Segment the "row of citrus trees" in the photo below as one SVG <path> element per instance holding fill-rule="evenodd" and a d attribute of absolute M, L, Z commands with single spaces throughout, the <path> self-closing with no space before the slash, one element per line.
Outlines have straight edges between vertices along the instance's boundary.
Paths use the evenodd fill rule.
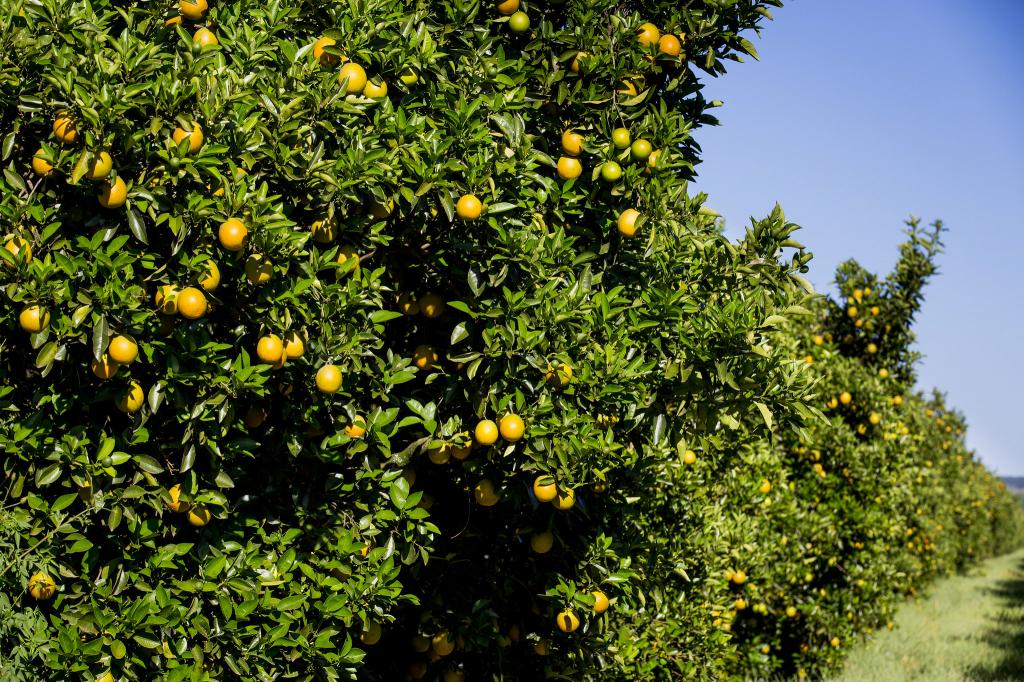
<path fill-rule="evenodd" d="M 833 665 L 859 633 L 885 624 L 897 600 L 931 578 L 1020 541 L 1021 512 L 964 447 L 962 417 L 913 393 L 912 320 L 939 247 L 938 236 L 914 226 L 895 272 L 883 281 L 851 264 L 839 272 L 843 300 L 826 304 L 803 278 L 810 257 L 779 208 L 732 243 L 686 185 L 699 158 L 693 130 L 714 121 L 699 78 L 754 50 L 743 32 L 758 27 L 778 1 L 620 2 L 403 2 L 380 0 L 135 4 L 33 0 L 0 15 L 0 287 L 0 467 L 0 670 L 17 681 L 61 674 L 100 680 L 715 679 L 816 671 Z"/>

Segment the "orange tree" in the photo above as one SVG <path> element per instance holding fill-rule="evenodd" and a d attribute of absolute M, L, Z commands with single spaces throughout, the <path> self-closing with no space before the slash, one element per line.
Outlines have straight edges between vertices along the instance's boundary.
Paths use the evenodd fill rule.
<path fill-rule="evenodd" d="M 941 470 L 956 479 L 956 496 L 942 496 L 939 473 L 927 474 L 929 510 L 955 500 L 957 537 L 937 564 L 872 543 L 875 601 L 860 600 L 852 622 L 843 609 L 855 587 L 833 578 L 800 604 L 808 618 L 789 618 L 778 597 L 808 557 L 785 548 L 819 546 L 839 562 L 841 525 L 884 520 L 891 536 L 912 516 L 910 478 L 866 519 L 845 482 L 827 490 L 790 451 L 824 438 L 853 461 L 864 448 L 887 448 L 919 468 L 936 445 L 933 421 L 920 421 L 919 447 L 871 438 L 824 411 L 822 389 L 865 366 L 859 355 L 810 365 L 803 361 L 813 325 L 838 324 L 801 276 L 810 258 L 779 208 L 732 244 L 686 184 L 698 159 L 692 130 L 713 121 L 697 75 L 724 73 L 723 62 L 755 51 L 741 33 L 758 26 L 776 0 L 669 2 L 427 3 L 392 1 L 136 4 L 43 0 L 16 4 L 2 19 L 0 77 L 3 342 L 0 426 L 7 516 L 0 518 L 2 645 L 26 679 L 47 668 L 93 679 L 623 679 L 714 678 L 824 667 L 837 659 L 833 638 L 879 623 L 909 565 L 923 579 L 963 559 L 1016 540 L 1014 519 L 980 468 Z M 949 451 L 971 459 L 951 434 Z"/>

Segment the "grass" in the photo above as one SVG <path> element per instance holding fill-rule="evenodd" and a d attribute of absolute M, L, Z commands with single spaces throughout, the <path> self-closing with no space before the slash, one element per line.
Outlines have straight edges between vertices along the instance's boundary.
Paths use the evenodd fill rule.
<path fill-rule="evenodd" d="M 1024 550 L 985 562 L 970 575 L 950 578 L 936 584 L 927 598 L 903 605 L 895 618 L 896 628 L 893 632 L 881 631 L 868 643 L 851 653 L 843 672 L 830 682 L 898 682 L 911 681 L 944 682 L 1021 682 L 1024 678 Z"/>

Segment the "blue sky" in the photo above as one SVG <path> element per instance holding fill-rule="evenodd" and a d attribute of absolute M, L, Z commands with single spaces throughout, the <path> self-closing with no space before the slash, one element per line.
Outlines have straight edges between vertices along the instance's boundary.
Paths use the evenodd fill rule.
<path fill-rule="evenodd" d="M 895 260 L 905 217 L 915 213 L 927 222 L 942 218 L 948 230 L 940 274 L 926 293 L 926 302 L 917 326 L 919 350 L 926 356 L 919 373 L 920 388 L 938 387 L 949 394 L 949 402 L 965 412 L 970 425 L 968 443 L 988 465 L 1003 475 L 1024 475 L 1024 359 L 1020 356 L 1024 331 L 1024 42 L 1024 0 L 791 0 L 755 41 L 762 61 L 734 65 L 727 76 L 707 84 L 706 97 L 726 102 L 717 112 L 723 126 L 697 132 L 705 154 L 696 189 L 710 193 L 708 204 L 725 216 L 728 234 L 739 237 L 750 216 L 765 216 L 777 200 L 791 219 L 805 228 L 795 235 L 815 253 L 810 277 L 818 289 L 831 289 L 835 264 L 852 256 L 873 271 L 888 272 Z"/>

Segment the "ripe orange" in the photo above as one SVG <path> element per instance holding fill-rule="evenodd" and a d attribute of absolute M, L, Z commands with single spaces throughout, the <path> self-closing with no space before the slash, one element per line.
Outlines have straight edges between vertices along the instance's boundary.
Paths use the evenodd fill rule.
<path fill-rule="evenodd" d="M 671 34 L 663 34 L 659 40 L 658 45 L 659 52 L 671 56 L 676 57 L 680 55 L 682 50 L 682 46 L 680 40 L 675 36 Z"/>
<path fill-rule="evenodd" d="M 61 142 L 66 144 L 74 142 L 77 139 L 78 133 L 75 120 L 67 113 L 61 113 L 56 118 L 53 125 L 53 132 L 55 137 Z"/>
<path fill-rule="evenodd" d="M 549 383 L 563 388 L 571 382 L 573 375 L 573 370 L 571 366 L 565 363 L 560 363 L 557 368 L 549 364 L 545 373 L 545 380 Z"/>
<path fill-rule="evenodd" d="M 398 299 L 398 307 L 401 314 L 410 316 L 418 314 L 420 311 L 419 305 L 415 298 L 412 297 L 408 294 L 401 294 Z"/>
<path fill-rule="evenodd" d="M 418 653 L 425 653 L 430 649 L 431 641 L 428 637 L 421 635 L 415 635 L 411 640 L 411 646 L 414 651 Z"/>
<path fill-rule="evenodd" d="M 190 524 L 196 527 L 202 527 L 208 524 L 212 516 L 209 510 L 205 505 L 199 504 L 190 507 L 187 512 L 187 519 Z"/>
<path fill-rule="evenodd" d="M 848 392 L 845 391 L 840 394 L 839 398 L 839 402 L 844 405 L 849 405 L 852 401 L 852 395 Z"/>
<path fill-rule="evenodd" d="M 881 421 L 881 415 L 876 412 L 872 412 L 869 416 L 869 422 L 873 425 L 878 425 Z"/>
<path fill-rule="evenodd" d="M 144 391 L 139 383 L 132 381 L 129 387 L 122 392 L 119 396 L 116 403 L 119 410 L 129 414 L 134 413 L 141 409 L 144 403 Z"/>
<path fill-rule="evenodd" d="M 43 158 L 45 151 L 41 147 L 35 154 L 32 159 L 31 165 L 34 172 L 41 177 L 45 177 L 51 174 L 54 168 L 50 163 Z"/>
<path fill-rule="evenodd" d="M 613 130 L 611 139 L 616 149 L 623 150 L 631 145 L 631 135 L 629 129 L 622 127 L 620 127 Z"/>
<path fill-rule="evenodd" d="M 187 319 L 194 320 L 198 319 L 204 316 L 208 309 L 208 305 L 206 297 L 200 289 L 193 287 L 187 287 L 178 294 L 177 301 L 178 313 Z"/>
<path fill-rule="evenodd" d="M 351 438 L 360 438 L 364 436 L 366 432 L 366 422 L 362 417 L 357 415 L 351 423 L 344 428 L 344 433 Z"/>
<path fill-rule="evenodd" d="M 368 80 L 364 88 L 363 93 L 364 96 L 369 98 L 376 99 L 381 98 L 386 96 L 388 92 L 388 87 L 387 82 L 378 77 L 373 79 Z"/>
<path fill-rule="evenodd" d="M 455 642 L 451 635 L 446 631 L 442 631 L 432 638 L 431 645 L 433 650 L 439 657 L 443 657 L 453 653 L 455 646 Z"/>
<path fill-rule="evenodd" d="M 101 180 L 107 177 L 112 169 L 112 158 L 107 151 L 102 150 L 94 154 L 92 162 L 88 166 L 85 177 L 92 180 Z"/>
<path fill-rule="evenodd" d="M 380 220 L 388 218 L 394 210 L 395 206 L 395 202 L 393 199 L 389 199 L 382 203 L 373 199 L 369 204 L 369 211 L 372 216 Z"/>
<path fill-rule="evenodd" d="M 257 345 L 257 355 L 261 361 L 266 364 L 276 364 L 280 362 L 284 356 L 284 344 L 278 335 L 270 334 L 259 339 Z"/>
<path fill-rule="evenodd" d="M 289 359 L 297 359 L 303 356 L 305 349 L 303 337 L 295 331 L 289 331 L 286 335 L 284 341 L 284 348 L 285 356 Z"/>
<path fill-rule="evenodd" d="M 312 52 L 315 59 L 319 60 L 322 66 L 331 66 L 335 64 L 339 61 L 338 57 L 325 51 L 325 47 L 336 45 L 335 39 L 325 36 L 320 38 L 314 43 Z"/>
<path fill-rule="evenodd" d="M 168 492 L 169 502 L 166 504 L 170 511 L 177 513 L 182 513 L 188 510 L 189 507 L 189 503 L 180 499 L 181 493 L 181 484 L 176 484 L 169 489 Z"/>
<path fill-rule="evenodd" d="M 645 172 L 650 173 L 650 171 L 656 168 L 658 164 L 659 159 L 663 151 L 659 149 L 655 149 L 650 155 L 647 160 L 648 164 L 648 167 Z"/>
<path fill-rule="evenodd" d="M 50 311 L 40 305 L 30 305 L 22 310 L 22 312 L 17 317 L 17 322 L 24 330 L 30 334 L 37 334 L 50 326 Z"/>
<path fill-rule="evenodd" d="M 770 482 L 767 479 L 762 481 L 761 485 L 759 487 L 759 491 L 763 494 L 767 494 L 771 492 L 772 486 Z"/>
<path fill-rule="evenodd" d="M 697 458 L 696 453 L 691 450 L 686 450 L 683 456 L 683 460 L 684 464 L 688 465 L 692 465 L 696 462 Z"/>
<path fill-rule="evenodd" d="M 439 360 L 439 356 L 435 349 L 429 345 L 424 344 L 416 347 L 413 356 L 413 362 L 421 370 L 428 370 L 434 366 Z"/>
<path fill-rule="evenodd" d="M 739 570 L 732 573 L 731 581 L 737 585 L 741 585 L 745 583 L 747 579 L 745 572 L 741 570 Z"/>
<path fill-rule="evenodd" d="M 876 344 L 872 343 L 869 343 L 866 349 L 867 353 L 870 354 L 876 354 L 878 349 Z"/>
<path fill-rule="evenodd" d="M 522 33 L 527 31 L 530 27 L 530 20 L 528 15 L 522 11 L 517 11 L 509 17 L 509 26 L 512 31 L 516 33 Z"/>
<path fill-rule="evenodd" d="M 382 637 L 382 626 L 374 621 L 367 621 L 363 630 L 360 635 L 360 639 L 364 645 L 375 645 Z"/>
<path fill-rule="evenodd" d="M 631 237 L 635 235 L 637 231 L 637 223 L 641 216 L 640 212 L 635 209 L 630 208 L 623 211 L 619 216 L 617 222 L 617 227 L 620 234 L 625 237 Z"/>
<path fill-rule="evenodd" d="M 498 0 L 496 8 L 499 14 L 506 16 L 514 14 L 520 8 L 520 0 Z"/>
<path fill-rule="evenodd" d="M 661 37 L 660 30 L 652 23 L 647 22 L 640 25 L 637 34 L 638 42 L 645 47 L 649 47 L 657 44 Z"/>
<path fill-rule="evenodd" d="M 785 611 L 787 617 L 791 618 L 795 618 L 798 612 L 796 608 L 792 606 L 788 606 Z"/>
<path fill-rule="evenodd" d="M 561 138 L 561 145 L 563 150 L 566 155 L 575 157 L 580 155 L 583 150 L 583 143 L 584 139 L 582 135 L 570 129 L 563 132 Z"/>
<path fill-rule="evenodd" d="M 451 446 L 451 456 L 461 461 L 467 459 L 470 455 L 472 451 L 472 443 L 468 441 L 466 445 L 460 446 L 453 444 Z M 463 432 L 462 436 L 467 439 L 469 438 L 469 432 Z"/>
<path fill-rule="evenodd" d="M 192 122 L 190 131 L 179 126 L 172 132 L 172 140 L 177 145 L 187 138 L 190 152 L 194 153 L 200 149 L 204 141 L 204 134 L 202 128 L 198 122 Z"/>
<path fill-rule="evenodd" d="M 463 670 L 459 669 L 450 669 L 445 671 L 443 678 L 443 682 L 465 682 L 465 674 Z"/>
<path fill-rule="evenodd" d="M 574 507 L 575 503 L 575 491 L 571 488 L 559 488 L 556 497 L 551 503 L 554 508 L 561 511 L 565 511 Z"/>
<path fill-rule="evenodd" d="M 119 369 L 120 365 L 115 361 L 105 352 L 99 360 L 93 359 L 90 364 L 92 373 L 97 377 L 103 380 L 107 380 L 115 376 Z"/>
<path fill-rule="evenodd" d="M 563 179 L 567 180 L 574 179 L 580 176 L 582 172 L 582 165 L 578 159 L 566 156 L 561 156 L 557 162 L 557 171 L 559 176 Z"/>
<path fill-rule="evenodd" d="M 493 482 L 485 478 L 480 481 L 474 488 L 474 496 L 477 503 L 485 507 L 490 507 L 495 505 L 500 499 L 500 495 L 497 494 Z"/>
<path fill-rule="evenodd" d="M 131 337 L 123 335 L 118 335 L 109 340 L 107 352 L 113 360 L 121 364 L 129 364 L 135 361 L 138 356 L 138 345 Z"/>
<path fill-rule="evenodd" d="M 571 608 L 567 608 L 558 614 L 556 621 L 558 628 L 565 633 L 571 633 L 577 630 L 580 624 L 580 620 L 576 614 Z"/>
<path fill-rule="evenodd" d="M 631 159 L 638 161 L 643 161 L 649 158 L 653 151 L 652 145 L 648 140 L 640 138 L 634 141 L 630 148 Z"/>
<path fill-rule="evenodd" d="M 268 415 L 267 409 L 262 406 L 255 406 L 255 405 L 248 408 L 244 416 L 243 420 L 247 428 L 252 429 L 258 429 L 264 422 Z"/>
<path fill-rule="evenodd" d="M 256 253 L 249 256 L 246 261 L 244 269 L 248 282 L 252 285 L 256 286 L 264 284 L 271 280 L 273 273 L 273 264 L 268 258 L 261 254 Z"/>
<path fill-rule="evenodd" d="M 211 31 L 205 27 L 201 27 L 193 33 L 193 43 L 201 48 L 218 45 L 219 41 L 216 35 Z"/>
<path fill-rule="evenodd" d="M 525 425 L 523 419 L 515 414 L 507 414 L 501 418 L 499 428 L 502 438 L 510 442 L 517 442 L 523 437 L 525 430 Z"/>
<path fill-rule="evenodd" d="M 327 364 L 320 367 L 317 372 L 315 380 L 318 390 L 324 393 L 334 394 L 340 389 L 342 381 L 342 374 L 340 368 L 332 364 Z"/>
<path fill-rule="evenodd" d="M 127 197 L 127 188 L 123 179 L 119 175 L 113 182 L 105 181 L 99 186 L 98 196 L 98 200 L 101 205 L 106 208 L 117 208 L 125 204 Z"/>
<path fill-rule="evenodd" d="M 367 75 L 362 66 L 353 62 L 348 62 L 339 69 L 338 78 L 338 82 L 344 86 L 346 94 L 358 94 L 363 92 L 367 82 Z"/>
<path fill-rule="evenodd" d="M 52 577 L 45 573 L 40 571 L 33 574 L 29 579 L 27 585 L 27 591 L 34 600 L 44 601 L 50 599 L 56 592 L 56 586 Z"/>
<path fill-rule="evenodd" d="M 243 222 L 237 218 L 232 217 L 221 223 L 218 232 L 218 237 L 222 247 L 229 251 L 241 251 L 244 247 L 246 239 L 248 234 L 248 230 Z"/>
<path fill-rule="evenodd" d="M 353 259 L 353 264 L 349 269 L 345 269 L 344 273 L 338 273 L 341 274 L 346 274 L 359 270 L 360 258 L 353 246 L 349 245 L 344 245 L 339 248 L 335 261 L 339 265 L 343 265 L 351 259 Z"/>
<path fill-rule="evenodd" d="M 431 318 L 437 318 L 442 314 L 445 307 L 445 300 L 440 296 L 433 293 L 427 293 L 420 298 L 418 302 L 420 312 L 426 317 Z"/>
<path fill-rule="evenodd" d="M 30 244 L 25 238 L 18 236 L 7 241 L 4 248 L 14 256 L 16 261 L 20 261 L 28 265 L 32 260 L 32 250 Z M 4 260 L 4 265 L 9 268 L 14 267 Z"/>
<path fill-rule="evenodd" d="M 591 593 L 595 600 L 595 603 L 593 609 L 596 614 L 602 614 L 610 607 L 610 603 L 608 598 L 602 591 L 598 590 Z"/>
<path fill-rule="evenodd" d="M 202 289 L 208 292 L 213 291 L 218 287 L 221 279 L 219 268 L 216 262 L 211 259 L 204 262 L 206 273 L 199 282 Z"/>
<path fill-rule="evenodd" d="M 327 244 L 333 242 L 337 237 L 336 221 L 332 218 L 325 216 L 312 222 L 310 229 L 313 240 L 322 244 Z"/>
<path fill-rule="evenodd" d="M 545 531 L 533 534 L 530 541 L 531 549 L 534 553 L 541 554 L 546 554 L 552 549 L 554 542 L 554 534 L 550 531 Z"/>
<path fill-rule="evenodd" d="M 182 15 L 192 21 L 196 21 L 202 18 L 208 8 L 207 0 L 179 0 L 179 10 Z"/>
<path fill-rule="evenodd" d="M 456 214 L 460 219 L 468 221 L 477 219 L 482 214 L 482 203 L 479 198 L 472 194 L 464 194 L 458 200 L 456 206 Z"/>
<path fill-rule="evenodd" d="M 479 421 L 475 428 L 474 436 L 477 443 L 486 446 L 492 445 L 498 441 L 499 430 L 497 425 L 494 421 L 487 419 Z"/>
<path fill-rule="evenodd" d="M 166 315 L 172 315 L 176 314 L 178 309 L 177 304 L 179 290 L 173 284 L 159 286 L 154 298 L 155 305 L 158 311 Z"/>
<path fill-rule="evenodd" d="M 437 465 L 447 464 L 450 459 L 450 454 L 451 452 L 449 446 L 446 444 L 439 447 L 430 449 L 428 452 L 428 457 L 431 462 Z"/>
<path fill-rule="evenodd" d="M 533 484 L 533 491 L 534 495 L 539 502 L 550 502 L 557 497 L 557 487 L 553 478 L 548 475 L 541 475 L 536 478 Z"/>
<path fill-rule="evenodd" d="M 889 371 L 885 368 L 881 368 L 878 373 L 880 378 L 884 379 L 888 378 L 889 374 Z"/>
<path fill-rule="evenodd" d="M 580 73 L 582 66 L 579 59 L 590 56 L 588 52 L 584 51 L 580 51 L 575 54 L 570 64 L 570 70 L 577 74 Z"/>

